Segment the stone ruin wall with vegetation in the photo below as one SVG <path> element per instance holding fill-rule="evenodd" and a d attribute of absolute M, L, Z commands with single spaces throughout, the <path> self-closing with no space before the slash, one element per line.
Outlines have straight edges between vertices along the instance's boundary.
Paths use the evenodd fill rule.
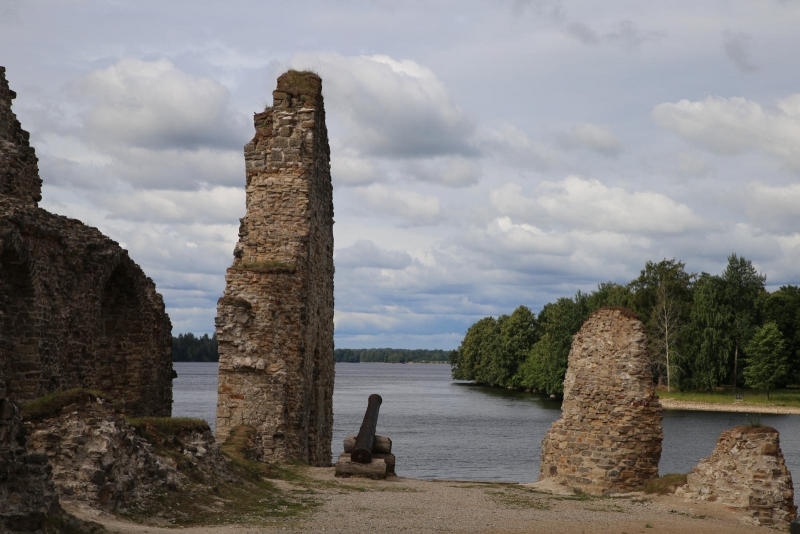
<path fill-rule="evenodd" d="M 564 485 L 596 494 L 641 490 L 649 481 L 657 477 L 663 436 L 661 406 L 655 394 L 644 324 L 625 308 L 601 308 L 588 318 L 574 338 L 568 360 L 561 417 L 552 426 L 542 441 L 540 480 L 551 478 Z"/>
<path fill-rule="evenodd" d="M 172 401 L 171 325 L 162 300 L 153 283 L 117 243 L 79 221 L 51 214 L 38 207 L 42 186 L 34 149 L 11 108 L 16 95 L 9 87 L 4 68 L 0 66 L 0 526 L 2 531 L 37 531 L 61 512 L 46 455 L 31 453 L 19 406 L 48 393 L 74 388 L 102 390 L 128 415 L 171 415 Z"/>
<path fill-rule="evenodd" d="M 79 387 L 101 390 L 113 398 L 130 415 L 171 415 L 172 397 L 171 325 L 161 298 L 152 282 L 117 243 L 79 221 L 51 214 L 36 205 L 42 194 L 36 156 L 25 132 L 11 110 L 11 102 L 15 95 L 10 89 L 3 68 L 0 72 L 0 235 L 0 359 L 9 362 L 7 393 L 18 401 L 26 401 L 57 390 Z"/>
<path fill-rule="evenodd" d="M 245 148 L 247 212 L 241 223 L 232 266 L 227 270 L 225 295 L 219 300 L 216 327 L 220 355 L 216 433 L 222 443 L 236 426 L 252 427 L 253 454 L 265 461 L 300 460 L 315 465 L 330 465 L 333 414 L 332 401 L 334 374 L 333 343 L 333 206 L 328 143 L 320 78 L 312 73 L 290 71 L 279 77 L 272 107 L 254 116 L 256 135 Z"/>
<path fill-rule="evenodd" d="M 722 432 L 711 455 L 698 463 L 687 477 L 687 484 L 677 490 L 677 494 L 694 501 L 702 500 L 720 503 L 744 513 L 756 524 L 787 530 L 790 522 L 796 517 L 797 510 L 794 504 L 793 480 L 786 466 L 780 444 L 778 431 L 768 426 L 741 426 Z"/>

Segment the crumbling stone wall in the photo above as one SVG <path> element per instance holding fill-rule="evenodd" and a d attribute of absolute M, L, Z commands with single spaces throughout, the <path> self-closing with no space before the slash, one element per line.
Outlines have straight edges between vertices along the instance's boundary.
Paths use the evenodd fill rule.
<path fill-rule="evenodd" d="M 603 308 L 590 315 L 574 338 L 568 361 L 561 418 L 554 423 L 542 441 L 540 479 L 553 478 L 559 483 L 595 494 L 631 491 L 640 489 L 650 480 L 657 477 L 663 436 L 661 406 L 654 392 L 644 324 L 625 308 Z"/>
<path fill-rule="evenodd" d="M 321 79 L 313 73 L 290 71 L 279 77 L 272 107 L 254 117 L 256 134 L 245 148 L 247 212 L 241 223 L 233 264 L 226 273 L 226 289 L 218 304 L 216 326 L 220 357 L 216 433 L 222 443 L 236 426 L 245 425 L 254 428 L 255 455 L 266 461 L 300 460 L 315 465 L 329 465 L 331 458 L 333 377 L 333 207 L 328 144 Z"/>
<path fill-rule="evenodd" d="M 19 408 L 5 393 L 0 392 L 0 532 L 39 532 L 43 530 L 48 517 L 60 515 L 59 503 L 51 476 L 51 468 L 45 455 L 26 453 L 25 430 Z"/>
<path fill-rule="evenodd" d="M 787 468 L 780 447 L 779 432 L 773 428 L 765 426 L 759 427 L 741 426 L 722 432 L 715 448 L 710 456 L 700 461 L 687 477 L 687 484 L 677 490 L 676 494 L 681 495 L 688 499 L 718 502 L 738 510 L 749 516 L 757 524 L 775 527 L 785 531 L 798 512 L 794 504 L 794 494 L 792 477 Z"/>
<path fill-rule="evenodd" d="M 8 362 L 7 395 L 20 403 L 53 391 L 78 387 L 102 390 L 113 398 L 131 415 L 170 415 L 172 400 L 171 324 L 165 312 L 164 304 L 153 283 L 117 243 L 79 221 L 51 214 L 37 207 L 42 192 L 35 153 L 11 109 L 11 101 L 15 95 L 8 87 L 4 68 L 0 67 L 0 360 Z"/>

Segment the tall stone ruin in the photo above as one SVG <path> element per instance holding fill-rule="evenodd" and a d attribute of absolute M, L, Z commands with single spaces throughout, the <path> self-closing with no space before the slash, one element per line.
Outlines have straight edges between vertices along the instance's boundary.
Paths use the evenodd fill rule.
<path fill-rule="evenodd" d="M 170 416 L 172 401 L 171 323 L 153 282 L 117 243 L 80 221 L 52 214 L 38 207 L 41 191 L 36 155 L 10 106 L 15 95 L 5 78 L 5 69 L 0 66 L 0 360 L 9 361 L 7 395 L 20 403 L 54 391 L 78 387 L 101 390 L 114 399 L 128 415 Z"/>
<path fill-rule="evenodd" d="M 334 377 L 333 342 L 333 206 L 328 144 L 321 79 L 313 73 L 289 71 L 278 78 L 273 106 L 254 116 L 256 135 L 245 147 L 247 212 L 241 223 L 232 266 L 227 270 L 225 291 L 218 303 L 216 326 L 220 357 L 216 432 L 218 441 L 224 442 L 236 427 L 250 427 L 254 456 L 268 462 L 299 460 L 315 465 L 331 464 L 332 400 Z"/>
<path fill-rule="evenodd" d="M 603 308 L 591 314 L 574 337 L 568 361 L 561 418 L 554 423 L 542 441 L 540 480 L 551 478 L 564 485 L 595 494 L 601 494 L 639 490 L 650 480 L 657 477 L 663 436 L 661 407 L 654 390 L 644 324 L 625 308 Z"/>

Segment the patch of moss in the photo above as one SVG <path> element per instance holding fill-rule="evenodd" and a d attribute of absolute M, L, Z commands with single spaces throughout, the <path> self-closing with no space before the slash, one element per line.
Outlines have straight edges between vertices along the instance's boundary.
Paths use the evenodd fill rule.
<path fill-rule="evenodd" d="M 645 493 L 650 494 L 654 494 L 665 495 L 674 493 L 677 488 L 687 483 L 687 474 L 666 474 L 647 483 L 644 489 Z"/>
<path fill-rule="evenodd" d="M 23 404 L 21 408 L 22 414 L 25 419 L 32 420 L 39 420 L 59 415 L 66 407 L 78 404 L 95 401 L 99 398 L 107 401 L 111 401 L 106 395 L 97 390 L 77 388 L 72 389 L 57 391 L 32 400 Z"/>
<path fill-rule="evenodd" d="M 320 93 L 321 87 L 321 79 L 315 72 L 308 70 L 296 71 L 298 70 L 289 70 L 278 78 L 277 87 L 278 91 L 294 95 L 316 95 Z"/>

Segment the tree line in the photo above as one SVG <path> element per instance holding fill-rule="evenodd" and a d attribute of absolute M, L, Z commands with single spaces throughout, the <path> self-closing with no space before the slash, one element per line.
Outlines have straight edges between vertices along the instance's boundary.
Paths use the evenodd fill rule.
<path fill-rule="evenodd" d="M 482 318 L 469 328 L 460 346 L 449 354 L 453 378 L 506 387 L 525 389 L 551 394 L 561 394 L 573 336 L 592 312 L 604 306 L 622 306 L 630 309 L 640 317 L 647 328 L 654 379 L 669 389 L 710 391 L 720 386 L 746 387 L 766 391 L 800 381 L 800 287 L 787 285 L 771 293 L 765 289 L 766 276 L 758 272 L 749 260 L 732 253 L 723 272 L 719 275 L 687 273 L 684 263 L 676 260 L 648 261 L 638 277 L 626 285 L 610 282 L 602 283 L 591 293 L 578 292 L 573 298 L 561 298 L 544 306 L 537 316 L 523 305 L 509 315 Z"/>
<path fill-rule="evenodd" d="M 219 358 L 216 334 L 210 337 L 206 334 L 200 337 L 196 337 L 193 333 L 187 333 L 172 337 L 172 353 L 174 362 L 217 362 Z"/>
<path fill-rule="evenodd" d="M 375 362 L 388 363 L 431 362 L 449 362 L 448 353 L 443 350 L 407 349 L 375 348 L 377 349 L 334 349 L 334 358 L 336 362 L 359 363 Z"/>
<path fill-rule="evenodd" d="M 448 354 L 445 350 L 403 349 L 379 348 L 377 349 L 334 349 L 334 358 L 336 362 L 349 362 L 354 363 L 365 362 L 403 363 L 410 362 L 448 362 Z M 173 362 L 217 362 L 219 358 L 217 339 L 215 334 L 210 337 L 206 334 L 198 337 L 191 333 L 186 333 L 172 338 Z"/>

